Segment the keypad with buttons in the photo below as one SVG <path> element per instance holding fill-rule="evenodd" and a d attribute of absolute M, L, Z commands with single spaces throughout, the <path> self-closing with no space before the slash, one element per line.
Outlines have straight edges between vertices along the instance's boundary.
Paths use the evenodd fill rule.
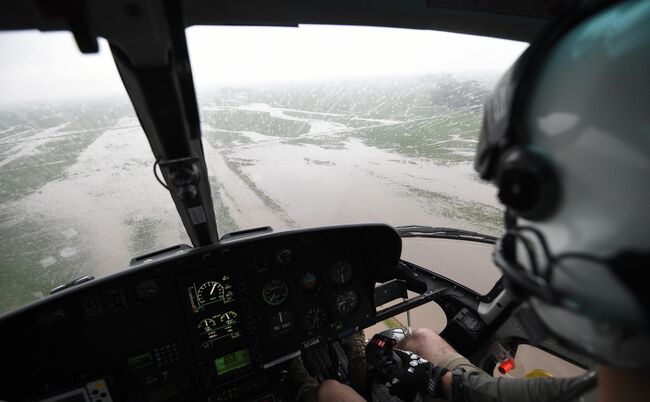
<path fill-rule="evenodd" d="M 176 361 L 180 360 L 183 356 L 180 348 L 177 341 L 172 343 L 162 346 L 153 350 L 152 354 L 154 360 L 159 367 L 165 366 Z"/>

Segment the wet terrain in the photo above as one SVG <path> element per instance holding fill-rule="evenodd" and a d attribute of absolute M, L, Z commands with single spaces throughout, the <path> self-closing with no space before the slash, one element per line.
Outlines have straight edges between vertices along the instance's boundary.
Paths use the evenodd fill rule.
<path fill-rule="evenodd" d="M 390 81 L 386 83 L 350 82 L 302 88 L 221 89 L 199 95 L 205 151 L 220 235 L 233 230 L 269 225 L 278 230 L 311 226 L 382 221 L 394 225 L 416 224 L 457 227 L 494 234 L 499 232 L 500 212 L 491 187 L 479 182 L 471 167 L 480 120 L 480 106 L 487 92 L 478 81 L 429 76 Z M 0 111 L 0 313 L 46 295 L 49 290 L 82 274 L 100 276 L 125 268 L 132 257 L 188 240 L 168 193 L 153 178 L 150 147 L 126 98 L 52 105 L 18 105 Z"/>

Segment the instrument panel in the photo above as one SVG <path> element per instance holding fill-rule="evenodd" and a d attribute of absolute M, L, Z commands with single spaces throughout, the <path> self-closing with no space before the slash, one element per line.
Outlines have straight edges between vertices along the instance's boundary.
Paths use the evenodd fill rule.
<path fill-rule="evenodd" d="M 356 327 L 356 323 L 374 313 L 374 309 L 372 293 L 375 282 L 370 281 L 372 266 L 354 255 L 350 249 L 336 254 L 324 252 L 313 260 L 300 260 L 301 253 L 295 253 L 296 259 L 283 265 L 254 269 L 251 274 L 252 293 L 262 295 L 251 300 L 253 308 L 260 313 L 257 321 L 262 335 L 261 344 L 268 359 L 272 360 L 286 355 L 291 351 L 277 348 L 278 343 L 286 343 L 293 346 L 291 352 L 297 351 L 300 343 L 308 342 L 324 334 L 352 329 Z M 308 254 L 314 257 L 316 250 Z"/>
<path fill-rule="evenodd" d="M 361 323 L 369 323 L 376 314 L 373 295 L 376 273 L 394 268 L 401 251 L 401 240 L 393 229 L 384 225 L 355 225 L 241 237 L 233 236 L 213 246 L 161 254 L 151 262 L 62 292 L 0 318 L 0 350 L 3 356 L 0 377 L 8 380 L 0 391 L 0 400 L 52 400 L 74 389 L 87 389 L 88 380 L 105 382 L 113 399 L 131 401 L 188 400 L 254 400 L 270 396 L 281 401 L 277 369 L 307 345 L 338 338 L 358 330 Z"/>
<path fill-rule="evenodd" d="M 230 275 L 219 275 L 216 279 L 194 282 L 187 289 L 187 294 L 192 313 L 192 324 L 197 335 L 200 348 L 208 349 L 225 341 L 235 339 L 243 335 L 243 315 L 236 298 Z"/>

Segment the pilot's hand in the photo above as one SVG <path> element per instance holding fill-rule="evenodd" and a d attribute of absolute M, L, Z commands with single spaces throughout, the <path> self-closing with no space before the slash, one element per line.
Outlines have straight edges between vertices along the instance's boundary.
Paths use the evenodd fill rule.
<path fill-rule="evenodd" d="M 436 366 L 418 355 L 412 352 L 395 349 L 394 351 L 395 355 L 394 364 L 385 368 L 384 372 L 387 386 L 391 395 L 393 395 L 407 402 L 413 401 L 419 392 L 429 395 L 433 397 L 438 396 L 439 390 L 440 378 L 447 370 Z"/>

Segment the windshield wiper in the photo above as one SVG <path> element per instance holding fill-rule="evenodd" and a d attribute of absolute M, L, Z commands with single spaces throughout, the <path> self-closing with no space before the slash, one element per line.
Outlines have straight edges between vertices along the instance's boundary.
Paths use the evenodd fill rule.
<path fill-rule="evenodd" d="M 402 238 L 417 237 L 427 238 L 450 239 L 470 241 L 491 244 L 495 244 L 497 240 L 497 237 L 460 229 L 414 225 L 396 227 L 397 231 Z"/>

